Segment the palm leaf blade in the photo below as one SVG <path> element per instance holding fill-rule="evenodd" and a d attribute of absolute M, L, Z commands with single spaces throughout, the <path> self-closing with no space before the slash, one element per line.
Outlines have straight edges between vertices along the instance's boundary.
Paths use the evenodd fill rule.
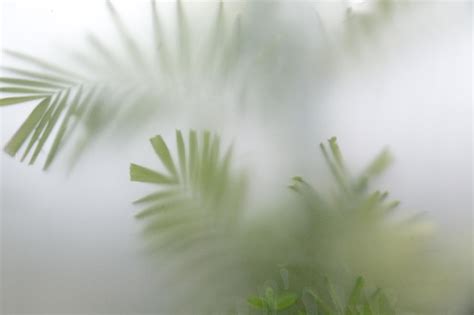
<path fill-rule="evenodd" d="M 0 99 L 0 106 L 7 106 L 22 103 L 47 97 L 47 95 L 35 95 L 31 96 L 27 96 L 15 97 L 4 98 Z"/>
<path fill-rule="evenodd" d="M 15 156 L 18 151 L 31 133 L 32 133 L 34 128 L 36 127 L 47 108 L 51 100 L 49 97 L 48 97 L 35 107 L 35 108 L 7 144 L 4 149 L 5 152 L 11 156 Z"/>
<path fill-rule="evenodd" d="M 55 157 L 60 145 L 63 138 L 66 132 L 68 124 L 72 114 L 75 112 L 79 103 L 79 99 L 82 94 L 82 87 L 80 87 L 76 94 L 74 99 L 69 107 L 67 112 L 57 133 L 51 148 L 49 152 L 44 166 L 44 170 L 48 169 Z"/>
<path fill-rule="evenodd" d="M 64 94 L 64 95 L 59 104 L 48 121 L 46 128 L 43 133 L 39 139 L 35 150 L 30 160 L 29 165 L 34 164 L 39 154 L 45 143 L 49 137 L 58 120 L 66 105 L 67 100 L 69 95 L 69 89 Z"/>
<path fill-rule="evenodd" d="M 162 184 L 172 184 L 176 182 L 174 180 L 158 172 L 133 163 L 130 166 L 130 177 L 132 181 L 147 183 Z"/>
<path fill-rule="evenodd" d="M 168 148 L 166 144 L 160 135 L 159 135 L 149 140 L 151 143 L 153 148 L 163 164 L 166 168 L 172 175 L 176 177 L 177 173 L 176 168 L 172 159 Z"/>

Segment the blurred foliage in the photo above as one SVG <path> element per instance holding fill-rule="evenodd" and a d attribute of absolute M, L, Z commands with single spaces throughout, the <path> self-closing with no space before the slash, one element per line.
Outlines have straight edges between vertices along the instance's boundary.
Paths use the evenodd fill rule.
<path fill-rule="evenodd" d="M 320 148 L 336 184 L 336 190 L 330 194 L 318 192 L 301 177 L 294 177 L 289 189 L 297 195 L 274 196 L 274 208 L 263 212 L 261 216 L 248 218 L 242 210 L 252 208 L 251 204 L 241 205 L 244 182 L 232 178 L 245 178 L 238 172 L 230 177 L 228 154 L 219 159 L 218 138 L 204 131 L 198 146 L 196 131 L 189 132 L 189 148 L 185 149 L 184 141 L 179 130 L 176 137 L 178 158 L 173 160 L 163 139 L 159 136 L 152 139 L 152 144 L 169 175 L 131 164 L 131 180 L 160 185 L 161 190 L 141 199 L 137 203 L 151 203 L 136 217 L 149 221 L 145 228 L 146 239 L 160 247 L 150 247 L 173 268 L 170 281 L 178 298 L 191 301 L 192 308 L 181 307 L 178 311 L 204 313 L 232 308 L 236 296 L 242 296 L 269 279 L 273 279 L 275 267 L 281 265 L 292 275 L 291 291 L 279 292 L 274 284 L 266 286 L 262 295 L 255 296 L 250 300 L 268 311 L 280 310 L 295 302 L 294 292 L 308 292 L 321 308 L 327 307 L 326 314 L 394 314 L 395 311 L 369 311 L 373 306 L 365 297 L 353 307 L 333 310 L 316 292 L 327 292 L 325 276 L 329 277 L 345 292 L 357 275 L 364 274 L 365 282 L 371 287 L 382 287 L 393 293 L 397 300 L 393 306 L 397 314 L 410 311 L 414 313 L 433 314 L 443 306 L 442 302 L 459 283 L 453 277 L 449 277 L 440 257 L 431 252 L 432 229 L 429 223 L 418 217 L 403 219 L 393 214 L 400 202 L 388 200 L 388 192 L 369 191 L 371 180 L 382 173 L 390 163 L 392 157 L 384 150 L 357 176 L 351 175 L 334 137 L 328 141 L 328 146 L 321 144 Z M 356 282 L 357 292 L 361 292 L 362 280 Z M 312 291 L 305 291 L 309 286 Z"/>
<path fill-rule="evenodd" d="M 260 14 L 256 14 L 258 4 L 238 3 L 243 9 L 237 12 L 225 8 L 224 1 L 215 4 L 215 16 L 204 34 L 198 33 L 180 0 L 176 4 L 176 39 L 165 31 L 155 1 L 151 1 L 149 16 L 151 23 L 150 37 L 141 43 L 138 35 L 131 32 L 119 12 L 111 2 L 107 0 L 107 10 L 120 42 L 114 45 L 92 33 L 87 35 L 87 48 L 83 51 L 73 51 L 70 55 L 74 63 L 59 66 L 31 55 L 7 49 L 3 53 L 25 66 L 3 67 L 6 76 L 0 77 L 0 106 L 8 106 L 35 101 L 39 102 L 21 127 L 5 147 L 5 153 L 15 157 L 23 148 L 22 161 L 30 155 L 30 164 L 34 164 L 42 151 L 48 151 L 43 169 L 48 169 L 71 137 L 75 148 L 70 155 L 74 164 L 90 144 L 108 131 L 122 140 L 136 132 L 148 123 L 169 122 L 182 116 L 190 117 L 192 124 L 202 125 L 213 121 L 217 114 L 225 117 L 226 113 L 237 113 L 253 107 L 265 107 L 273 113 L 301 93 L 300 81 L 313 74 L 316 57 L 312 59 L 295 58 L 303 53 L 311 56 L 320 56 L 303 38 L 292 36 L 293 31 L 272 13 L 266 13 L 265 30 L 261 29 Z M 268 3 L 263 5 L 270 12 L 274 4 Z M 269 29 L 273 29 L 271 34 L 266 33 Z"/>
<path fill-rule="evenodd" d="M 166 170 L 166 174 L 134 164 L 130 168 L 130 176 L 132 181 L 155 184 L 159 186 L 159 190 L 136 201 L 136 205 L 146 205 L 146 208 L 136 215 L 137 218 L 146 222 L 145 235 L 154 241 L 153 250 L 160 248 L 159 243 L 167 250 L 175 249 L 179 253 L 183 254 L 190 246 L 196 246 L 197 242 L 221 238 L 225 234 L 238 227 L 237 223 L 241 214 L 242 204 L 245 199 L 245 175 L 235 176 L 231 168 L 232 156 L 232 148 L 227 149 L 224 154 L 221 152 L 219 136 L 206 131 L 199 134 L 195 131 L 190 131 L 187 143 L 180 130 L 176 132 L 177 158 L 173 159 L 167 146 L 161 136 L 157 136 L 151 139 L 151 144 Z M 166 235 L 165 240 L 153 238 L 157 233 Z"/>
<path fill-rule="evenodd" d="M 309 297 L 318 314 L 362 315 L 415 313 L 434 314 L 449 311 L 453 293 L 461 287 L 459 276 L 464 270 L 450 271 L 443 253 L 433 252 L 432 226 L 419 216 L 403 219 L 395 211 L 400 202 L 390 199 L 387 191 L 371 190 L 370 182 L 386 169 L 392 160 L 389 153 L 383 150 L 360 174 L 352 175 L 334 138 L 319 146 L 336 185 L 330 189 L 321 183 L 318 190 L 310 183 L 313 179 L 293 178 L 287 194 L 273 194 L 271 205 L 264 209 L 249 203 L 246 197 L 253 176 L 235 167 L 232 147 L 222 150 L 219 135 L 191 130 L 186 138 L 179 129 L 176 133 L 176 150 L 171 149 L 160 135 L 149 140 L 163 168 L 157 170 L 135 164 L 130 165 L 130 180 L 153 185 L 157 190 L 134 202 L 143 208 L 136 216 L 144 225 L 144 235 L 151 253 L 159 253 L 163 268 L 169 268 L 170 312 L 186 313 L 234 312 L 236 297 L 245 297 L 267 280 L 262 292 L 247 299 L 251 305 L 265 312 L 292 312 L 295 307 L 311 315 L 303 296 Z M 34 109 L 5 146 L 5 152 L 13 157 L 20 154 L 32 164 L 47 150 L 43 169 L 49 168 L 69 139 L 75 137 L 74 162 L 90 144 L 108 130 L 120 137 L 135 132 L 148 122 L 168 121 L 174 115 L 187 115 L 195 122 L 206 110 L 212 121 L 220 121 L 226 109 L 239 111 L 253 107 L 263 107 L 265 114 L 281 115 L 283 123 L 290 113 L 305 113 L 300 104 L 312 88 L 312 75 L 317 72 L 324 79 L 329 51 L 318 50 L 318 41 L 311 42 L 276 16 L 277 3 L 252 2 L 240 13 L 228 14 L 222 1 L 217 4 L 213 21 L 206 34 L 197 34 L 181 2 L 176 3 L 176 43 L 168 40 L 162 27 L 156 4 L 152 0 L 150 13 L 153 50 L 145 50 L 130 31 L 111 2 L 107 2 L 108 13 L 120 40 L 120 50 L 91 34 L 87 37 L 88 51 L 72 53 L 82 70 L 60 67 L 36 57 L 10 50 L 4 53 L 23 63 L 25 67 L 3 67 L 11 75 L 0 78 L 1 107 L 36 101 Z M 393 12 L 395 2 L 388 0 L 373 1 L 372 13 L 355 13 L 349 8 L 346 18 L 346 38 L 350 44 L 375 31 Z M 274 275 L 276 266 L 282 266 L 284 290 L 278 290 Z M 385 288 L 367 295 L 362 287 Z M 328 278 L 340 289 L 338 294 Z M 292 274 L 290 286 L 287 274 Z"/>
<path fill-rule="evenodd" d="M 388 298 L 381 289 L 377 289 L 367 296 L 365 290 L 363 277 L 358 277 L 351 291 L 347 297 L 347 301 L 343 303 L 344 297 L 339 295 L 328 278 L 325 278 L 325 287 L 323 292 L 316 292 L 310 288 L 304 288 L 302 293 L 298 294 L 287 290 L 283 293 L 275 294 L 273 287 L 265 287 L 263 296 L 252 296 L 247 299 L 248 304 L 254 308 L 260 310 L 262 314 L 292 314 L 305 315 L 309 314 L 332 315 L 395 315 L 395 310 Z"/>

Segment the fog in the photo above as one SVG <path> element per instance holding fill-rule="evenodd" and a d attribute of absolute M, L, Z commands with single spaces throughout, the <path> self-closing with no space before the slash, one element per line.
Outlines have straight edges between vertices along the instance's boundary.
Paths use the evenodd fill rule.
<path fill-rule="evenodd" d="M 400 6 L 388 21 L 376 25 L 376 32 L 358 37 L 353 45 L 346 44 L 343 27 L 346 2 L 286 2 L 285 21 L 299 32 L 303 47 L 328 45 L 328 67 L 307 75 L 296 60 L 292 65 L 297 73 L 273 79 L 274 84 L 286 84 L 291 87 L 276 98 L 284 105 L 291 99 L 305 106 L 283 114 L 253 113 L 235 119 L 233 112 L 224 114 L 225 119 L 213 117 L 214 107 L 209 107 L 188 116 L 202 115 L 212 129 L 225 130 L 227 139 L 234 139 L 241 164 L 249 168 L 254 182 L 253 199 L 263 204 L 274 189 L 285 189 L 289 177 L 303 174 L 317 184 L 326 182 L 330 177 L 318 148 L 319 143 L 335 136 L 351 169 L 360 170 L 383 148 L 388 147 L 394 158 L 393 166 L 374 184 L 401 201 L 402 214 L 422 213 L 439 230 L 438 238 L 450 247 L 465 250 L 467 262 L 472 257 L 472 175 L 472 3 L 468 1 L 414 1 Z M 128 172 L 130 161 L 152 166 L 157 163 L 147 139 L 156 134 L 172 137 L 175 129 L 198 128 L 206 125 L 180 116 L 157 124 L 149 123 L 125 140 L 101 138 L 94 142 L 70 172 L 67 167 L 67 158 L 61 155 L 51 169 L 44 173 L 39 165 L 29 165 L 2 153 L 0 175 L 2 294 L 2 310 L 7 314 L 33 313 L 132 314 L 156 313 L 172 294 L 160 280 L 162 271 L 146 251 L 140 234 L 142 226 L 133 217 L 137 209 L 130 203 L 145 193 L 143 186 L 130 183 Z M 102 1 L 47 1 L 5 0 L 1 2 L 2 16 L 1 47 L 46 57 L 58 64 L 67 62 L 62 51 L 84 49 L 85 34 L 92 31 L 106 38 L 115 36 Z M 138 41 L 147 36 L 141 30 L 149 25 L 147 12 L 149 3 L 141 1 L 113 1 Z M 33 108 L 35 102 L 1 107 L 1 145 L 5 145 Z M 202 29 L 214 14 L 212 2 L 196 1 L 184 6 Z M 174 2 L 159 3 L 163 25 L 174 23 Z M 207 96 L 190 96 L 190 102 L 217 99 L 221 102 L 239 103 L 233 94 Z M 355 14 L 370 14 L 371 8 L 356 0 L 352 5 Z M 268 97 L 258 91 L 248 103 L 255 104 Z M 242 10 L 239 1 L 228 4 L 232 12 Z M 10 59 L 3 53 L 1 66 L 11 65 Z M 327 35 L 319 39 L 318 23 Z M 265 34 L 271 31 L 262 26 L 260 33 Z M 175 29 L 169 28 L 167 36 L 173 36 Z M 306 11 L 302 19 L 296 15 Z M 311 24 L 313 13 L 317 23 Z M 295 76 L 298 83 L 289 82 Z M 303 159 L 312 163 L 303 165 Z M 306 40 L 314 35 L 313 42 Z"/>

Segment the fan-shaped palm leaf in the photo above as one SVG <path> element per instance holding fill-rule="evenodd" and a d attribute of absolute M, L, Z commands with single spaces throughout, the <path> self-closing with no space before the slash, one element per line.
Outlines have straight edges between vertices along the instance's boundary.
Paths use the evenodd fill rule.
<path fill-rule="evenodd" d="M 218 136 L 207 131 L 200 134 L 194 131 L 189 132 L 187 146 L 181 131 L 176 131 L 176 145 L 177 158 L 173 158 L 167 145 L 161 136 L 154 137 L 150 141 L 166 172 L 164 173 L 135 164 L 130 165 L 130 176 L 132 181 L 155 184 L 159 186 L 159 190 L 136 201 L 136 203 L 147 207 L 137 214 L 137 218 L 148 223 L 145 229 L 147 235 L 153 236 L 168 235 L 166 239 L 182 245 L 218 233 L 225 233 L 236 227 L 238 221 L 241 214 L 241 208 L 244 197 L 244 183 L 240 176 L 235 177 L 231 168 L 232 148 L 227 149 L 223 155 L 220 148 L 220 140 Z"/>

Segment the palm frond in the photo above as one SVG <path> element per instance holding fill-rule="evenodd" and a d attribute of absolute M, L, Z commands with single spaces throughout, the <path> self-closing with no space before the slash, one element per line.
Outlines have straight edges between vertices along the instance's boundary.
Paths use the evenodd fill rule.
<path fill-rule="evenodd" d="M 244 190 L 243 180 L 234 178 L 233 172 L 231 168 L 232 149 L 228 148 L 225 152 L 221 152 L 219 136 L 206 131 L 199 134 L 194 131 L 189 131 L 187 146 L 180 130 L 176 131 L 177 156 L 173 158 L 169 148 L 161 136 L 156 136 L 150 140 L 152 147 L 163 165 L 165 172 L 154 170 L 135 164 L 130 165 L 130 177 L 132 181 L 155 184 L 160 187 L 158 191 L 139 199 L 134 203 L 147 206 L 135 216 L 147 223 L 146 230 L 148 235 L 154 234 L 159 236 L 161 232 L 186 229 L 186 237 L 192 237 L 202 232 L 211 234 L 224 227 L 232 228 L 239 219 Z"/>
<path fill-rule="evenodd" d="M 244 15 L 254 19 L 251 6 L 236 14 L 230 14 L 223 1 L 216 3 L 215 17 L 206 34 L 197 34 L 184 2 L 176 1 L 175 22 L 176 35 L 172 37 L 164 32 L 156 3 L 151 1 L 151 35 L 149 39 L 155 48 L 151 54 L 143 48 L 148 46 L 137 40 L 137 36 L 127 27 L 125 19 L 111 1 L 106 1 L 106 8 L 112 25 L 119 39 L 118 45 L 113 45 L 92 32 L 86 36 L 87 48 L 83 51 L 73 50 L 71 54 L 76 64 L 64 66 L 23 53 L 11 50 L 5 51 L 8 56 L 22 63 L 19 67 L 2 67 L 9 74 L 0 78 L 0 106 L 7 106 L 36 101 L 38 105 L 44 101 L 51 102 L 38 123 L 38 131 L 47 130 L 40 136 L 32 137 L 34 146 L 44 141 L 39 147 L 45 148 L 55 143 L 53 148 L 48 148 L 44 168 L 49 168 L 67 142 L 74 138 L 74 150 L 71 155 L 74 161 L 78 160 L 83 151 L 106 130 L 112 129 L 111 135 L 125 136 L 138 129 L 136 125 L 144 125 L 153 118 L 159 119 L 164 116 L 156 113 L 193 113 L 187 108 L 179 108 L 194 102 L 194 92 L 199 96 L 209 94 L 210 100 L 202 99 L 201 105 L 215 106 L 216 94 L 223 99 L 231 111 L 241 108 L 247 100 L 257 100 L 262 94 L 262 87 L 247 80 L 259 71 L 266 72 L 259 64 L 263 52 L 274 46 L 275 35 L 257 45 L 243 38 L 252 38 L 253 29 L 243 27 L 242 20 Z M 80 89 L 83 96 L 94 93 L 94 97 L 85 98 L 90 103 L 82 105 L 88 109 L 80 115 L 74 115 L 74 95 Z M 82 137 L 71 137 L 78 124 L 85 130 Z M 61 100 L 57 113 L 49 110 L 60 94 Z M 229 103 L 229 93 L 236 94 L 235 100 Z M 56 121 L 68 122 L 55 129 Z M 243 98 L 244 90 L 246 95 L 255 94 L 255 98 Z M 250 71 L 252 75 L 243 75 L 241 71 Z M 46 141 L 53 136 L 58 141 Z M 36 162 L 40 154 L 29 161 Z M 15 153 L 10 146 L 6 152 Z M 26 143 L 17 139 L 15 143 Z M 32 117 L 26 125 L 32 124 Z M 38 109 L 33 116 L 38 116 Z M 271 85 L 266 87 L 275 90 Z M 22 134 L 27 129 L 23 127 Z"/>

